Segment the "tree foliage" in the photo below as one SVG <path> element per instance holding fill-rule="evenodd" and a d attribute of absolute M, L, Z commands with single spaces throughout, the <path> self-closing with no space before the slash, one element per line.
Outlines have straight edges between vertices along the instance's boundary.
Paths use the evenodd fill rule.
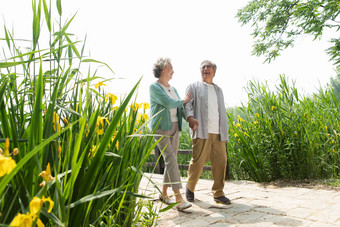
<path fill-rule="evenodd" d="M 265 62 L 269 62 L 279 56 L 281 51 L 289 47 L 292 47 L 297 37 L 304 34 L 308 34 L 313 36 L 315 40 L 321 38 L 325 30 L 329 29 L 336 32 L 340 30 L 340 0 L 252 0 L 243 8 L 239 10 L 236 16 L 243 25 L 250 24 L 253 28 L 252 34 L 255 39 L 252 54 L 258 56 L 265 55 Z M 326 51 L 330 58 L 339 69 L 340 67 L 340 37 L 333 37 L 330 41 L 331 45 Z"/>

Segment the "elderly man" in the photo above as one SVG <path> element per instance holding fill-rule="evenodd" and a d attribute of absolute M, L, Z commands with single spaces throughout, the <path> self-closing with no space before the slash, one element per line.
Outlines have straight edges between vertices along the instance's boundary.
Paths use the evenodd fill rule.
<path fill-rule="evenodd" d="M 223 93 L 220 87 L 212 82 L 216 72 L 216 64 L 208 60 L 201 62 L 201 71 L 202 81 L 196 82 L 189 85 L 186 92 L 191 92 L 193 99 L 192 99 L 184 105 L 185 114 L 190 126 L 192 134 L 193 153 L 188 172 L 188 180 L 186 188 L 186 197 L 188 201 L 193 202 L 194 200 L 194 191 L 203 169 L 204 164 L 208 161 L 211 160 L 212 173 L 214 182 L 212 188 L 213 195 L 215 202 L 225 204 L 231 204 L 230 200 L 225 195 L 223 191 L 225 183 L 225 177 L 227 160 L 226 147 L 226 143 L 229 139 L 228 134 L 228 125 Z"/>

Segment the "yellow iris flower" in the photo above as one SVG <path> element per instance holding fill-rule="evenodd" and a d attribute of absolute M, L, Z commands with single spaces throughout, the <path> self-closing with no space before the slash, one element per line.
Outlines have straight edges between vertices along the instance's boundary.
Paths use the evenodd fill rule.
<path fill-rule="evenodd" d="M 53 115 L 53 119 L 52 122 L 54 131 L 59 132 L 61 129 L 61 125 L 59 123 L 59 118 L 58 113 L 57 115 L 54 111 Z"/>
<path fill-rule="evenodd" d="M 30 203 L 29 208 L 30 206 L 30 213 L 33 215 L 38 215 L 41 209 L 42 205 L 46 202 L 47 202 L 49 203 L 49 207 L 47 212 L 50 213 L 52 211 L 54 204 L 54 202 L 48 197 L 49 198 L 45 198 L 43 195 L 42 199 L 38 198 L 39 197 L 34 197 Z"/>
<path fill-rule="evenodd" d="M 0 154 L 0 177 L 4 176 L 4 175 L 8 174 L 16 167 L 16 163 L 15 160 L 11 159 L 13 158 L 8 156 L 10 156 L 9 149 L 10 144 L 9 139 L 8 137 L 5 141 L 4 152 Z M 13 149 L 16 150 L 17 150 L 17 148 Z"/>
<path fill-rule="evenodd" d="M 50 165 L 50 163 L 48 163 L 45 171 L 43 171 L 38 175 L 41 176 L 44 180 L 40 185 L 40 186 L 44 186 L 47 183 L 52 180 L 54 180 L 54 178 L 51 174 Z"/>
<path fill-rule="evenodd" d="M 18 226 L 31 227 L 33 224 L 33 220 L 35 219 L 31 217 L 33 216 L 28 213 L 29 214 L 24 214 L 18 213 L 15 217 L 10 224 L 11 227 Z M 38 225 L 38 222 L 37 223 Z"/>
<path fill-rule="evenodd" d="M 30 213 L 24 214 L 18 213 L 15 217 L 10 224 L 10 226 L 18 226 L 31 227 L 36 220 L 37 227 L 44 227 L 44 225 L 38 216 L 40 212 L 42 205 L 46 202 L 50 203 L 49 204 L 48 212 L 49 214 L 52 210 L 54 205 L 54 202 L 49 198 L 45 198 L 43 195 L 42 199 L 35 197 L 32 200 L 29 205 L 30 209 Z"/>
<path fill-rule="evenodd" d="M 146 122 L 149 118 L 150 117 L 146 114 L 142 114 L 142 117 Z"/>
<path fill-rule="evenodd" d="M 9 138 L 6 138 L 4 146 L 4 156 L 7 156 L 5 157 L 9 156 L 9 147 L 10 145 Z"/>
<path fill-rule="evenodd" d="M 98 82 L 100 83 L 95 84 L 95 87 L 96 89 L 102 86 L 108 86 L 102 82 Z"/>
<path fill-rule="evenodd" d="M 107 102 L 110 98 L 113 106 L 114 105 L 118 99 L 116 95 L 109 93 L 107 93 L 105 97 L 105 102 Z"/>
<path fill-rule="evenodd" d="M 106 117 L 99 117 L 98 116 L 96 125 L 97 127 L 97 131 L 99 135 L 102 135 L 104 132 L 104 120 L 109 124 L 110 124 Z"/>
<path fill-rule="evenodd" d="M 4 176 L 4 175 L 8 174 L 16 167 L 16 163 L 15 160 L 14 160 L 10 157 L 6 157 L 2 155 L 0 155 L 0 177 Z"/>

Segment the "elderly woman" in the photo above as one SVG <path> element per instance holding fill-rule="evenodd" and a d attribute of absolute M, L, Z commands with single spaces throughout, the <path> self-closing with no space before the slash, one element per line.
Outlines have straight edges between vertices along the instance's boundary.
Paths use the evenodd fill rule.
<path fill-rule="evenodd" d="M 169 83 L 174 73 L 170 58 L 159 58 L 154 65 L 153 70 L 154 75 L 158 80 L 150 85 L 150 117 L 152 118 L 150 123 L 151 128 L 154 129 L 158 123 L 155 139 L 157 140 L 162 138 L 157 145 L 161 151 L 164 159 L 165 167 L 162 191 L 159 199 L 167 204 L 173 204 L 175 201 L 168 196 L 167 189 L 171 186 L 175 196 L 176 201 L 180 203 L 176 206 L 178 210 L 183 210 L 191 207 L 191 204 L 184 200 L 180 192 L 182 187 L 177 160 L 177 156 L 179 141 L 179 131 L 181 131 L 182 121 L 182 117 L 184 117 L 183 104 L 188 102 L 191 98 L 191 93 L 187 94 L 184 100 L 181 100 L 176 89 L 172 86 Z"/>

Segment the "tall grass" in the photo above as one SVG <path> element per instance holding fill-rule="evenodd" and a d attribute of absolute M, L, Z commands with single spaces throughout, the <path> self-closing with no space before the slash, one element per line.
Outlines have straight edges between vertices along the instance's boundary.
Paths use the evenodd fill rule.
<path fill-rule="evenodd" d="M 151 136 L 147 136 L 145 108 L 137 104 L 133 104 L 133 96 L 138 88 L 139 81 L 125 98 L 117 105 L 115 96 L 104 91 L 102 87 L 104 79 L 96 76 L 96 70 L 92 71 L 90 65 L 104 65 L 112 71 L 105 63 L 85 57 L 85 42 L 75 41 L 68 28 L 75 16 L 63 22 L 61 1 L 59 0 L 52 4 L 43 0 L 33 1 L 32 41 L 26 42 L 27 47 L 22 47 L 20 42 L 4 27 L 4 37 L 0 41 L 3 47 L 0 63 L 0 138 L 10 138 L 10 152 L 16 148 L 20 151 L 6 155 L 16 161 L 16 167 L 11 171 L 0 178 L 0 222 L 8 224 L 20 214 L 33 214 L 31 224 L 41 221 L 48 226 L 90 226 L 94 225 L 129 226 L 139 223 L 142 216 L 137 213 L 142 209 L 136 209 L 139 183 L 141 179 L 141 170 L 155 144 Z M 35 196 L 41 199 L 48 198 L 54 202 L 54 206 L 46 204 L 35 214 L 31 206 Z M 42 31 L 48 32 L 49 41 L 40 40 Z M 55 11 L 59 21 L 57 25 L 52 24 L 52 15 Z M 82 72 L 83 67 L 88 65 L 88 72 Z M 52 212 L 47 211 L 52 206 Z M 56 9 L 51 7 L 56 4 Z"/>
<path fill-rule="evenodd" d="M 280 76 L 280 83 L 277 87 L 275 92 L 271 91 L 266 84 L 251 81 L 247 88 L 249 102 L 240 108 L 244 112 L 243 117 L 235 116 L 232 112 L 228 112 L 230 128 L 230 141 L 228 145 L 228 153 L 233 177 L 237 179 L 249 179 L 261 182 L 284 178 L 289 179 L 313 179 L 338 177 L 340 164 L 339 149 L 340 126 L 339 121 L 339 106 L 331 87 L 321 89 L 310 97 L 304 97 L 300 95 L 294 85 L 289 85 L 286 76 Z"/>

